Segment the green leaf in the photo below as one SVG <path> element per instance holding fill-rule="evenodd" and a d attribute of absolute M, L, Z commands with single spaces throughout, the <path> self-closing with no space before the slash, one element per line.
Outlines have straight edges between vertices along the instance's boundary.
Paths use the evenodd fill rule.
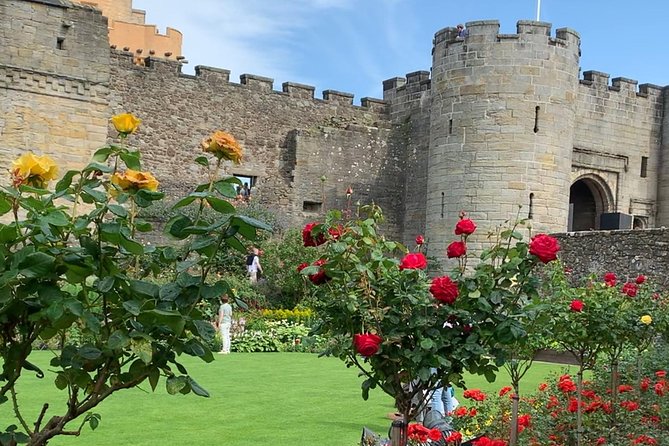
<path fill-rule="evenodd" d="M 28 278 L 42 277 L 46 276 L 51 272 L 53 272 L 53 267 L 55 262 L 55 258 L 47 254 L 41 252 L 37 252 L 28 255 L 19 265 L 19 273 Z"/>
<path fill-rule="evenodd" d="M 109 173 L 113 172 L 113 168 L 105 164 L 100 163 L 96 162 L 90 162 L 83 170 L 84 173 L 88 173 L 94 171 L 99 171 L 105 173 Z"/>
<path fill-rule="evenodd" d="M 127 152 L 123 153 L 120 153 L 120 157 L 129 169 L 140 171 L 141 170 L 140 157 L 139 152 Z"/>
<path fill-rule="evenodd" d="M 155 391 L 157 387 L 159 381 L 160 375 L 160 371 L 156 366 L 149 371 L 148 377 L 150 385 L 153 391 Z"/>
<path fill-rule="evenodd" d="M 109 155 L 113 152 L 113 148 L 109 146 L 105 146 L 97 150 L 93 155 L 93 160 L 103 163 L 106 162 L 109 157 Z"/>
<path fill-rule="evenodd" d="M 143 254 L 144 250 L 143 246 L 139 243 L 127 237 L 121 232 L 121 236 L 119 240 L 121 246 L 129 252 L 134 255 L 138 256 Z"/>
<path fill-rule="evenodd" d="M 4 197 L 0 196 L 0 215 L 4 215 L 12 209 L 12 205 L 11 202 Z"/>
<path fill-rule="evenodd" d="M 101 356 L 102 352 L 98 349 L 94 347 L 89 345 L 90 346 L 82 346 L 78 351 L 79 356 L 80 356 L 85 359 L 92 360 L 98 359 Z"/>
<path fill-rule="evenodd" d="M 230 214 L 235 212 L 235 208 L 232 204 L 225 200 L 211 196 L 207 196 L 206 200 L 213 209 L 220 213 L 225 214 Z"/>
<path fill-rule="evenodd" d="M 99 425 L 100 420 L 99 415 L 95 414 L 89 414 L 86 419 L 88 420 L 90 428 L 94 431 Z"/>
<path fill-rule="evenodd" d="M 103 203 L 107 201 L 107 193 L 94 189 L 88 185 L 82 187 L 82 199 L 86 196 L 90 197 L 93 201 L 99 203 Z"/>
<path fill-rule="evenodd" d="M 237 195 L 237 192 L 235 186 L 224 180 L 220 180 L 216 182 L 215 181 L 214 186 L 215 190 L 225 197 L 234 199 Z"/>
<path fill-rule="evenodd" d="M 429 338 L 424 338 L 420 341 L 420 345 L 423 350 L 431 350 L 434 346 L 434 342 Z"/>
<path fill-rule="evenodd" d="M 64 176 L 58 181 L 55 187 L 55 192 L 59 193 L 67 190 L 70 186 L 74 177 L 79 174 L 79 171 L 73 170 L 69 170 L 71 171 L 66 172 Z"/>
<path fill-rule="evenodd" d="M 151 223 L 141 220 L 136 220 L 135 223 L 135 227 L 137 231 L 147 233 L 145 232 L 150 232 L 154 229 Z"/>
<path fill-rule="evenodd" d="M 165 227 L 165 232 L 174 237 L 178 239 L 186 239 L 190 234 L 184 230 L 192 226 L 193 222 L 189 217 L 182 215 L 177 215 L 168 221 Z"/>
<path fill-rule="evenodd" d="M 130 313 L 135 316 L 139 315 L 141 311 L 142 301 L 132 300 L 130 301 L 126 301 L 122 304 L 125 309 Z"/>
<path fill-rule="evenodd" d="M 120 330 L 115 330 L 109 337 L 107 344 L 108 348 L 113 350 L 118 349 L 122 349 L 128 346 L 130 342 L 130 338 L 128 337 L 126 333 Z"/>
<path fill-rule="evenodd" d="M 165 194 L 161 192 L 147 190 L 145 189 L 142 189 L 138 190 L 135 197 L 140 198 L 149 202 L 156 201 L 160 200 L 164 198 Z"/>
<path fill-rule="evenodd" d="M 194 159 L 194 161 L 198 164 L 207 167 L 209 167 L 209 161 L 207 157 L 203 156 L 200 156 Z"/>
<path fill-rule="evenodd" d="M 173 205 L 172 210 L 177 209 L 188 205 L 197 199 L 197 198 L 191 195 L 190 195 L 183 198 Z"/>
<path fill-rule="evenodd" d="M 149 298 L 153 298 L 157 297 L 159 292 L 159 288 L 156 284 L 139 280 L 131 280 L 129 282 L 131 290 L 138 294 Z"/>
<path fill-rule="evenodd" d="M 97 290 L 102 293 L 106 293 L 112 289 L 115 281 L 115 277 L 113 276 L 105 276 L 105 277 L 98 281 L 96 285 Z"/>
<path fill-rule="evenodd" d="M 69 225 L 70 220 L 66 214 L 62 211 L 57 210 L 50 213 L 41 218 L 41 221 L 59 227 L 63 227 Z"/>
<path fill-rule="evenodd" d="M 128 211 L 122 206 L 115 204 L 109 204 L 107 207 L 111 213 L 112 212 L 115 215 L 124 218 L 128 216 Z"/>
<path fill-rule="evenodd" d="M 64 302 L 64 307 L 72 314 L 76 316 L 80 317 L 83 315 L 83 311 L 84 309 L 82 303 L 77 300 L 69 299 Z"/>
<path fill-rule="evenodd" d="M 159 296 L 160 300 L 167 301 L 174 301 L 179 295 L 181 291 L 181 288 L 178 283 L 174 282 L 169 282 L 160 287 Z"/>
<path fill-rule="evenodd" d="M 199 335 L 206 341 L 212 340 L 216 336 L 216 332 L 212 325 L 209 322 L 200 320 L 195 320 L 194 323 L 195 326 Z"/>
<path fill-rule="evenodd" d="M 173 395 L 178 394 L 183 388 L 187 386 L 187 379 L 182 376 L 169 376 L 166 381 L 166 389 L 169 395 Z"/>
<path fill-rule="evenodd" d="M 188 385 L 189 383 L 191 389 L 196 395 L 204 397 L 208 397 L 211 395 L 194 380 L 190 377 L 188 377 Z"/>
<path fill-rule="evenodd" d="M 138 356 L 138 358 L 144 362 L 145 364 L 149 364 L 151 362 L 153 353 L 151 344 L 148 340 L 144 339 L 133 339 L 131 342 L 131 351 Z"/>
<path fill-rule="evenodd" d="M 233 218 L 236 220 L 240 220 L 256 228 L 268 231 L 273 231 L 272 227 L 265 223 L 261 221 L 254 218 L 243 215 L 237 215 Z"/>
<path fill-rule="evenodd" d="M 229 246 L 233 248 L 242 253 L 246 253 L 246 247 L 235 237 L 230 237 L 225 239 L 225 243 Z"/>
<path fill-rule="evenodd" d="M 481 295 L 481 293 L 479 289 L 475 289 L 475 290 L 469 292 L 468 295 L 471 298 L 476 299 L 480 297 Z"/>

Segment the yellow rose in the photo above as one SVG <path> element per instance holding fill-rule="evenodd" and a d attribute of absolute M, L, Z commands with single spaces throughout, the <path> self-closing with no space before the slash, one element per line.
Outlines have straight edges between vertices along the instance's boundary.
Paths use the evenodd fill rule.
<path fill-rule="evenodd" d="M 159 183 L 151 173 L 147 172 L 142 172 L 128 169 L 124 174 L 116 173 L 111 177 L 111 182 L 116 185 L 124 191 L 144 189 L 151 191 L 156 191 L 158 187 Z"/>
<path fill-rule="evenodd" d="M 127 113 L 123 113 L 110 118 L 115 128 L 120 134 L 127 135 L 135 132 L 142 121 L 131 114 Z"/>
<path fill-rule="evenodd" d="M 12 174 L 15 185 L 26 184 L 37 187 L 45 187 L 48 181 L 55 179 L 58 172 L 58 168 L 53 159 L 45 155 L 41 156 L 36 156 L 31 151 L 21 156 L 13 162 Z"/>
<path fill-rule="evenodd" d="M 203 151 L 211 153 L 220 159 L 226 159 L 232 161 L 236 164 L 240 164 L 242 159 L 242 148 L 232 135 L 223 131 L 217 131 L 203 140 L 201 144 Z"/>
<path fill-rule="evenodd" d="M 652 322 L 652 317 L 649 315 L 645 315 L 640 318 L 640 322 L 646 325 L 650 325 Z"/>

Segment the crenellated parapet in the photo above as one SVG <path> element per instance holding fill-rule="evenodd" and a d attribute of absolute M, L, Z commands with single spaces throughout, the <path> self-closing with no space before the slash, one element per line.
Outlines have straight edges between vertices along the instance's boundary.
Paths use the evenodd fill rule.
<path fill-rule="evenodd" d="M 588 87 L 587 93 L 596 96 L 601 96 L 612 100 L 612 92 L 617 92 L 623 97 L 637 97 L 645 99 L 661 99 L 663 87 L 654 84 L 646 83 L 639 85 L 637 80 L 621 77 L 614 77 L 609 84 L 610 74 L 598 71 L 589 70 L 583 73 L 583 78 L 579 82 L 582 87 Z"/>
<path fill-rule="evenodd" d="M 240 83 L 230 82 L 230 70 L 200 65 L 195 67 L 195 75 L 191 75 L 182 73 L 183 62 L 155 57 L 148 57 L 144 59 L 144 65 L 138 66 L 133 61 L 134 53 L 111 48 L 112 61 L 121 69 L 128 70 L 148 76 L 161 76 L 180 79 L 187 83 L 194 81 L 215 89 L 226 88 L 242 88 L 262 94 L 269 94 L 284 95 L 292 98 L 312 100 L 318 103 L 326 103 L 365 109 L 382 113 L 387 112 L 387 103 L 382 99 L 366 97 L 361 98 L 360 105 L 354 105 L 354 94 L 326 88 L 322 93 L 322 99 L 315 98 L 315 86 L 293 82 L 283 82 L 281 91 L 274 90 L 274 78 L 245 73 L 240 75 Z M 425 74 L 421 75 L 421 79 L 429 77 L 429 72 L 419 72 Z"/>

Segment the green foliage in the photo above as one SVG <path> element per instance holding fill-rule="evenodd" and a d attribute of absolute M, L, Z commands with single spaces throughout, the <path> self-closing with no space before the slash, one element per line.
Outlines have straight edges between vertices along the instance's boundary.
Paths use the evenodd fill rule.
<path fill-rule="evenodd" d="M 214 330 L 201 309 L 201 301 L 214 300 L 231 288 L 223 279 L 210 283 L 205 279 L 212 270 L 216 256 L 223 245 L 244 251 L 243 240 L 257 240 L 257 229 L 270 229 L 266 224 L 236 212 L 225 193 L 234 178 L 216 179 L 220 163 L 211 171 L 211 181 L 199 186 L 179 203 L 198 203 L 198 209 L 192 216 L 176 215 L 167 223 L 167 233 L 184 242 L 184 251 L 179 253 L 173 246 L 146 246 L 136 239 L 139 232 L 151 230 L 151 224 L 138 216 L 138 210 L 161 200 L 164 194 L 154 191 L 150 174 L 119 174 L 121 166 L 140 170 L 139 153 L 121 145 L 110 144 L 97 151 L 92 162 L 80 171 L 68 171 L 52 190 L 31 187 L 19 182 L 0 191 L 0 210 L 12 218 L 12 222 L 0 224 L 0 352 L 3 362 L 0 377 L 0 404 L 4 413 L 10 404 L 18 415 L 22 411 L 14 388 L 26 371 L 44 377 L 44 372 L 28 360 L 35 341 L 62 340 L 62 350 L 54 353 L 49 368 L 56 371 L 54 385 L 65 393 L 67 411 L 53 416 L 46 408 L 32 424 L 19 415 L 20 426 L 0 431 L 4 437 L 28 435 L 30 445 L 43 445 L 56 435 L 62 434 L 68 423 L 81 416 L 91 428 L 97 427 L 100 418 L 89 411 L 112 394 L 147 382 L 154 391 L 162 377 L 169 393 L 208 396 L 208 392 L 193 379 L 178 359 L 185 354 L 210 362 L 214 358 L 206 343 L 214 337 Z M 172 279 L 160 285 L 152 279 L 156 275 L 168 276 Z M 215 212 L 204 215 L 205 203 Z"/>
<path fill-rule="evenodd" d="M 297 305 L 309 302 L 312 289 L 306 285 L 305 279 L 296 269 L 298 265 L 304 262 L 311 263 L 315 258 L 315 252 L 303 246 L 300 230 L 291 229 L 281 234 L 277 234 L 263 243 L 263 254 L 261 258 L 262 266 L 266 280 L 258 287 L 259 291 L 266 295 L 268 303 L 272 308 L 293 308 Z"/>
<path fill-rule="evenodd" d="M 290 322 L 284 320 L 268 321 L 264 322 L 261 326 L 256 325 L 256 329 L 248 328 L 242 332 L 232 337 L 231 346 L 232 351 L 241 352 L 269 352 L 292 351 L 310 352 L 317 351 L 323 347 L 323 343 L 322 338 L 309 336 L 310 329 L 302 324 Z"/>

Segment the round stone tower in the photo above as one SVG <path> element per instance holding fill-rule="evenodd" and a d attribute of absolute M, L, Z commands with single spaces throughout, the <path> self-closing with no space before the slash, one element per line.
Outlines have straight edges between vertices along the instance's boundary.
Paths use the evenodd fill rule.
<path fill-rule="evenodd" d="M 543 22 L 521 21 L 517 23 L 517 34 L 499 34 L 499 21 L 475 21 L 466 24 L 467 37 L 458 37 L 455 28 L 446 28 L 436 33 L 433 46 L 432 91 L 428 175 L 426 232 L 432 246 L 441 247 L 429 253 L 444 260 L 444 247 L 457 237 L 452 233 L 460 211 L 465 211 L 479 226 L 476 236 L 471 239 L 470 250 L 480 252 L 487 231 L 507 220 L 515 220 L 521 205 L 520 218 L 531 217 L 533 233 L 566 231 L 569 211 L 570 176 L 574 129 L 576 95 L 579 82 L 579 35 L 571 29 L 558 29 L 555 38 L 551 37 L 551 25 Z"/>

